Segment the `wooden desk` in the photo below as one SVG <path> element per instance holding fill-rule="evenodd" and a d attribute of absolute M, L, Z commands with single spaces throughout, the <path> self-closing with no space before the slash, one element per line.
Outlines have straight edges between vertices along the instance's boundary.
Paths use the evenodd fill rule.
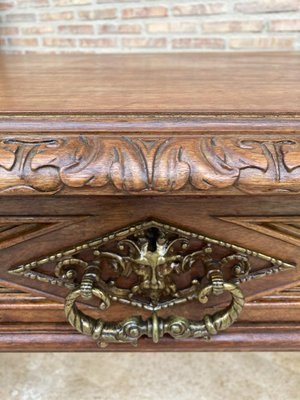
<path fill-rule="evenodd" d="M 0 350 L 58 351 L 137 351 L 298 350 L 300 345 L 300 154 L 300 54 L 275 53 L 245 54 L 184 54 L 167 55 L 0 55 L 0 246 L 1 250 L 0 285 Z M 99 298 L 103 309 L 98 310 Z"/>

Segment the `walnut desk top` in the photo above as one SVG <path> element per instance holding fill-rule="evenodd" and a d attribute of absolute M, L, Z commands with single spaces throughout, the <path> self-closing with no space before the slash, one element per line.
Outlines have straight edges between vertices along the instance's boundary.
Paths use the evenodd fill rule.
<path fill-rule="evenodd" d="M 123 114 L 127 113 L 148 114 L 175 113 L 179 115 L 194 113 L 214 113 L 220 116 L 224 113 L 295 114 L 299 113 L 300 104 L 299 71 L 300 55 L 296 53 L 222 54 L 217 53 L 201 54 L 186 54 L 77 55 L 0 55 L 1 90 L 0 95 L 0 110 L 4 113 L 35 113 L 68 114 L 91 113 L 102 115 L 108 113 Z"/>
<path fill-rule="evenodd" d="M 84 55 L 0 55 L 0 258 L 0 350 L 105 350 L 140 350 L 258 350 L 273 349 L 298 350 L 300 346 L 300 148 L 300 53 L 227 53 L 185 54 Z M 97 296 L 102 304 L 100 312 L 97 307 Z M 79 311 L 74 302 L 81 304 Z"/>

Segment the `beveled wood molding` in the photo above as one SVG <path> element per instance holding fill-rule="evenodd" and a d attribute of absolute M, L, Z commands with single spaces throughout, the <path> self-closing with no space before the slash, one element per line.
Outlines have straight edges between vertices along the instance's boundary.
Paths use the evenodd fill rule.
<path fill-rule="evenodd" d="M 292 216 L 277 216 L 273 217 L 267 216 L 252 216 L 248 217 L 242 216 L 233 216 L 219 217 L 221 220 L 230 222 L 236 224 L 263 234 L 265 234 L 275 238 L 277 238 L 285 242 L 293 244 L 300 247 L 300 218 L 297 214 Z"/>
<path fill-rule="evenodd" d="M 0 216 L 0 250 L 2 250 L 23 242 L 63 228 L 74 223 L 76 221 L 78 222 L 87 217 L 81 216 L 71 217 L 65 216 L 55 217 L 39 217 L 41 216 L 34 217 L 30 216 L 6 217 Z"/>
<path fill-rule="evenodd" d="M 225 132 L 229 134 L 233 133 L 250 132 L 254 134 L 270 133 L 289 134 L 300 134 L 300 114 L 292 112 L 278 112 L 274 113 L 258 112 L 177 112 L 110 112 L 100 113 L 80 112 L 74 113 L 70 112 L 66 113 L 33 112 L 27 113 L 4 113 L 0 111 L 0 132 L 4 134 L 10 132 L 19 133 L 23 132 L 40 135 L 41 132 L 52 132 L 56 134 L 60 132 L 85 132 L 106 134 L 107 133 L 135 133 L 139 135 L 143 133 L 152 134 L 180 133 L 180 135 L 213 132 L 217 134 Z"/>
<path fill-rule="evenodd" d="M 300 192 L 300 143 L 299 136 L 290 134 L 262 135 L 244 134 L 243 137 L 218 134 L 214 135 L 150 135 L 111 135 L 81 134 L 53 135 L 45 134 L 27 136 L 8 134 L 0 138 L 0 195 L 75 194 L 114 195 L 159 195 L 163 194 L 194 195 L 211 195 L 222 194 L 226 195 L 261 194 L 291 194 Z"/>
<path fill-rule="evenodd" d="M 215 337 L 213 341 L 200 341 L 193 339 L 185 339 L 181 341 L 174 341 L 168 338 L 162 338 L 160 343 L 154 345 L 150 338 L 142 338 L 139 347 L 130 346 L 130 352 L 138 352 L 142 351 L 153 352 L 164 352 L 211 351 L 215 352 L 234 351 L 299 351 L 300 347 L 300 323 L 286 323 L 266 322 L 254 324 L 250 322 L 234 326 L 227 331 L 221 333 Z M 101 352 L 128 352 L 128 344 L 117 343 L 105 348 L 95 346 L 93 339 L 80 333 L 75 331 L 72 327 L 62 323 L 48 323 L 26 324 L 22 323 L 12 324 L 4 324 L 0 329 L 0 351 L 15 351 L 46 352 L 61 351 L 65 352 L 72 351 Z"/>

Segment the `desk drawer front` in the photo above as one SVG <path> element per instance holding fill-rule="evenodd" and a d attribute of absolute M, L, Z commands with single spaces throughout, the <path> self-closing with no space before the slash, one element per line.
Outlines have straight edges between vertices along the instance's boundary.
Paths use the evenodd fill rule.
<path fill-rule="evenodd" d="M 117 269 L 109 277 L 106 260 L 101 265 L 100 288 L 103 277 L 109 282 L 117 278 L 119 287 L 133 290 L 134 294 L 130 301 L 112 301 L 112 306 L 105 311 L 97 310 L 96 299 L 79 298 L 84 315 L 91 319 L 91 324 L 100 317 L 112 326 L 110 321 L 124 321 L 136 314 L 141 316 L 137 326 L 131 326 L 133 334 L 139 329 L 151 338 L 142 337 L 138 343 L 138 348 L 158 346 L 161 350 L 166 340 L 174 349 L 189 338 L 197 343 L 192 346 L 202 348 L 199 330 L 193 323 L 190 337 L 186 332 L 180 335 L 182 324 L 176 324 L 176 339 L 165 338 L 164 333 L 169 333 L 163 321 L 169 321 L 174 314 L 186 321 L 202 321 L 205 315 L 215 316 L 216 311 L 227 313 L 230 297 L 217 292 L 219 275 L 216 279 L 216 288 L 211 287 L 208 303 L 202 304 L 197 301 L 195 292 L 186 294 L 184 290 L 193 286 L 192 281 L 198 279 L 204 289 L 210 285 L 208 270 L 217 270 L 223 258 L 232 257 L 221 269 L 223 281 L 221 285 L 232 283 L 237 286 L 246 302 L 244 309 L 237 310 L 237 315 L 224 329 L 237 319 L 233 326 L 247 320 L 249 313 L 249 302 L 298 284 L 300 277 L 297 266 L 299 258 L 297 223 L 300 217 L 295 214 L 300 202 L 296 197 L 277 196 L 272 198 L 230 196 L 210 198 L 176 197 L 161 198 L 137 197 L 74 197 L 71 202 L 69 197 L 62 196 L 49 198 L 27 197 L 28 201 L 12 198 L 3 198 L 2 209 L 6 216 L 0 221 L 3 225 L 2 262 L 1 278 L 5 284 L 11 284 L 30 291 L 39 292 L 41 296 L 58 302 L 62 314 L 64 299 L 83 281 L 82 265 L 72 265 L 72 259 L 88 261 L 88 265 L 94 265 L 94 252 L 101 239 L 106 245 L 99 250 L 102 254 L 110 252 L 109 261 L 114 261 L 110 266 Z M 156 230 L 156 246 L 163 238 L 162 233 L 167 234 L 166 241 L 160 245 L 166 249 L 175 239 L 180 239 L 170 253 L 160 253 L 165 270 L 158 280 L 152 282 L 152 295 L 147 284 L 147 276 L 139 280 L 135 271 L 128 271 L 118 278 L 118 260 L 132 258 L 135 265 L 144 265 L 160 255 L 153 247 L 148 253 L 153 259 L 146 259 L 142 249 L 143 235 L 139 237 L 141 226 L 148 227 L 152 233 Z M 173 304 L 153 310 L 153 302 L 158 301 L 159 288 L 170 289 L 162 295 L 163 300 L 169 299 Z M 117 239 L 140 241 L 139 250 L 134 249 L 134 244 L 121 251 Z M 186 271 L 173 271 L 171 280 L 167 268 L 180 268 L 171 258 L 181 262 L 186 255 Z M 194 265 L 191 255 L 208 246 L 212 251 L 202 255 Z M 113 350 L 120 346 L 126 347 L 124 336 L 118 334 L 116 342 L 108 347 Z M 67 275 L 62 279 L 57 276 L 57 264 L 62 260 L 66 260 L 63 272 Z M 268 313 L 256 314 L 251 311 L 252 319 L 272 320 Z M 68 268 L 78 270 L 74 282 L 67 282 Z M 20 234 L 8 236 L 10 230 L 20 229 Z M 143 325 L 154 312 L 156 320 Z M 184 293 L 194 299 L 180 301 Z M 233 327 L 217 335 L 229 335 Z M 156 322 L 160 328 L 154 335 L 153 326 Z M 155 334 L 159 344 L 150 343 Z M 78 328 L 76 321 L 77 315 L 70 321 Z M 242 307 L 241 299 L 237 293 L 238 304 Z M 217 336 L 210 340 L 218 345 Z M 60 314 L 65 325 L 67 319 Z M 97 244 L 87 249 L 87 244 Z M 252 271 L 246 271 L 249 265 Z"/>

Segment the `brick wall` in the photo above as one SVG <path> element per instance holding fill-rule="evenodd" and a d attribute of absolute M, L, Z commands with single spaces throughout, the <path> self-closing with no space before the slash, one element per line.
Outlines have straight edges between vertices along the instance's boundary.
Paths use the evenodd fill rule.
<path fill-rule="evenodd" d="M 116 1 L 102 0 L 0 0 L 0 51 L 19 52 L 100 52 L 183 51 L 212 51 L 229 50 L 234 51 L 249 50 L 300 50 L 300 0 L 208 0 L 196 1 L 122 0 Z"/>

